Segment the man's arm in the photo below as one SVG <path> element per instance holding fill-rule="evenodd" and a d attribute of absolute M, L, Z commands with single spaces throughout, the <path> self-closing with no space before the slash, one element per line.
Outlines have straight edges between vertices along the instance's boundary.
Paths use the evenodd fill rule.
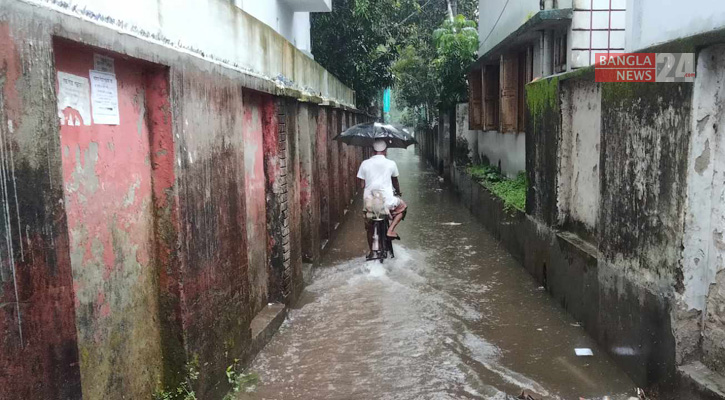
<path fill-rule="evenodd" d="M 392 182 L 392 184 L 398 196 L 402 196 L 402 192 L 401 192 L 398 179 L 399 173 L 397 166 L 397 164 L 393 161 L 391 161 L 392 163 L 393 168 L 391 176 Z"/>
<path fill-rule="evenodd" d="M 358 179 L 358 180 L 360 183 L 360 187 L 363 189 L 365 189 L 365 180 L 363 179 Z"/>

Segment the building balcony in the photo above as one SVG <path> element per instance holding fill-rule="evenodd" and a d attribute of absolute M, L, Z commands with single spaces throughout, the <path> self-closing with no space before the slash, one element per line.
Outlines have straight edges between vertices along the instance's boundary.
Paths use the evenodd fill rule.
<path fill-rule="evenodd" d="M 297 12 L 332 12 L 332 0 L 281 0 L 281 2 L 289 7 L 292 11 Z"/>

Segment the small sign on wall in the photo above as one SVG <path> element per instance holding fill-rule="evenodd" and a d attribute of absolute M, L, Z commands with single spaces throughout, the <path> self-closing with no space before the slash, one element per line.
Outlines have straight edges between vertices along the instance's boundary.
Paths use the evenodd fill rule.
<path fill-rule="evenodd" d="M 101 72 L 105 72 L 113 74 L 115 73 L 114 59 L 110 57 L 95 53 L 94 56 L 94 70 Z"/>
<path fill-rule="evenodd" d="M 118 95 L 116 74 L 94 70 L 90 70 L 91 99 L 93 120 L 95 124 L 116 125 L 120 124 Z"/>
<path fill-rule="evenodd" d="M 87 78 L 63 72 L 58 72 L 58 116 L 62 125 L 77 126 L 84 125 L 91 126 L 91 118 L 89 92 L 89 81 Z"/>

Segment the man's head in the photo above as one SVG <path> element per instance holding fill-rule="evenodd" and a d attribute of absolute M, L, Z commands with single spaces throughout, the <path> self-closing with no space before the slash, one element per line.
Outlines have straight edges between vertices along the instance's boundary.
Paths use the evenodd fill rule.
<path fill-rule="evenodd" d="M 374 142 L 373 147 L 375 154 L 382 154 L 384 155 L 386 153 L 387 145 L 385 141 L 381 139 L 379 139 Z"/>

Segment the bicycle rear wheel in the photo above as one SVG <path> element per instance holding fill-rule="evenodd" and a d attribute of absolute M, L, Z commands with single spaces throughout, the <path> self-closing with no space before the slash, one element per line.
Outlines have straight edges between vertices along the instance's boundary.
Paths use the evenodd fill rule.
<path fill-rule="evenodd" d="M 383 225 L 384 233 L 384 237 L 383 241 L 385 245 L 385 256 L 387 259 L 388 253 L 390 254 L 390 258 L 394 258 L 395 257 L 393 249 L 392 240 L 387 236 L 387 232 L 389 228 L 389 223 L 391 222 L 387 219 L 385 219 L 382 225 Z"/>

